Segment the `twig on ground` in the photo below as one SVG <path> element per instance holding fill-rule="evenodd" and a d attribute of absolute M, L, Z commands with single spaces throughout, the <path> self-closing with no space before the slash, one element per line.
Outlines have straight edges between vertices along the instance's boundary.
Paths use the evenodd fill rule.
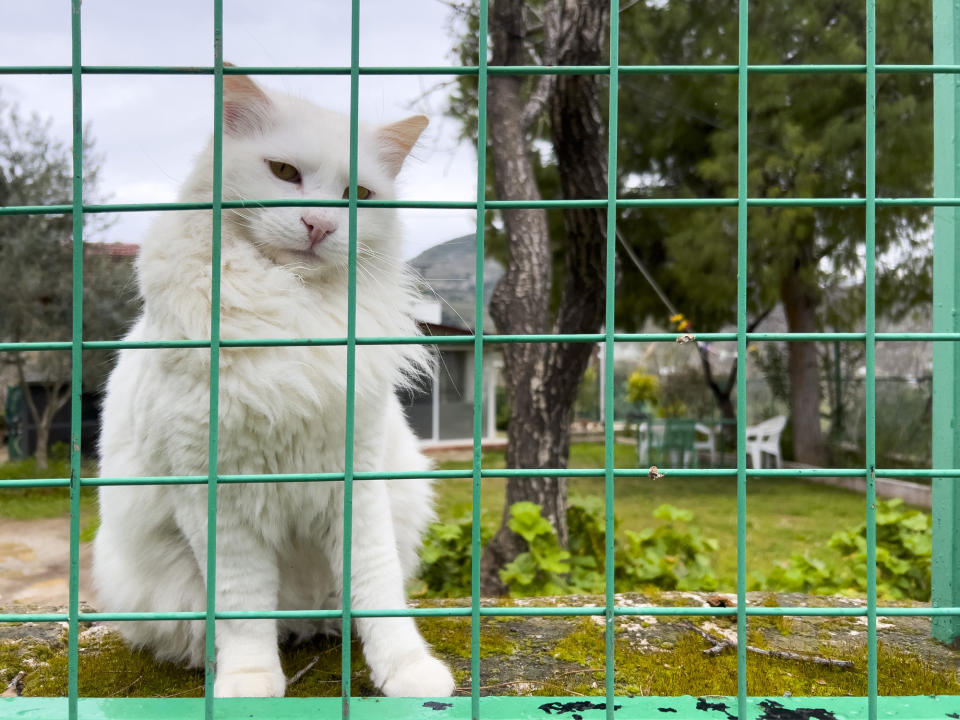
<path fill-rule="evenodd" d="M 0 697 L 17 697 L 22 696 L 24 683 L 22 682 L 25 675 L 25 671 L 20 671 L 12 680 L 8 685 L 4 691 L 0 693 Z"/>
<path fill-rule="evenodd" d="M 319 660 L 320 656 L 319 655 L 314 657 L 308 664 L 288 679 L 286 685 L 289 687 L 301 679 Z"/>
<path fill-rule="evenodd" d="M 558 674 L 558 676 L 563 676 L 573 674 L 583 673 L 604 672 L 606 668 L 586 668 L 582 669 L 578 669 L 565 671 Z"/>
<path fill-rule="evenodd" d="M 135 679 L 125 687 L 111 694 L 111 697 L 120 696 L 118 695 L 124 694 L 140 681 L 144 678 L 142 674 Z"/>
<path fill-rule="evenodd" d="M 854 663 L 850 661 L 833 659 L 815 655 L 804 655 L 787 651 L 769 650 L 758 648 L 754 646 L 747 645 L 745 650 L 764 656 L 795 661 L 808 662 L 842 668 L 854 668 Z M 719 639 L 691 623 L 687 623 L 688 627 L 712 643 L 713 647 L 707 649 L 702 652 L 707 655 L 713 655 L 718 654 L 728 648 L 735 649 L 739 646 L 735 640 Z"/>

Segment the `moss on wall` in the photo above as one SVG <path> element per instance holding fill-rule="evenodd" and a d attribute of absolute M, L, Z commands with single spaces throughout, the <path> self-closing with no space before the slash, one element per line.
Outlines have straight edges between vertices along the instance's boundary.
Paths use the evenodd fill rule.
<path fill-rule="evenodd" d="M 484 695 L 599 695 L 604 693 L 605 646 L 603 617 L 483 617 L 480 630 L 480 684 Z M 615 620 L 615 687 L 618 695 L 736 695 L 736 653 L 732 648 L 710 656 L 703 653 L 712 645 L 701 632 L 721 640 L 735 635 L 735 617 L 698 618 L 631 616 Z M 748 654 L 747 669 L 748 694 L 758 696 L 866 695 L 867 688 L 866 624 L 861 617 L 748 617 L 748 640 L 753 646 L 852 661 L 850 669 Z M 149 653 L 130 649 L 115 631 L 105 626 L 83 626 L 80 645 L 80 693 L 84 696 L 173 697 L 200 696 L 203 691 L 203 673 L 158 662 Z M 879 618 L 879 692 L 885 695 L 960 694 L 960 653 L 929 639 L 929 620 L 922 618 Z M 0 628 L 0 684 L 6 684 L 20 669 L 26 672 L 24 695 L 59 696 L 66 695 L 67 657 L 63 623 L 10 625 Z M 289 678 L 317 658 L 317 662 L 287 690 L 290 696 L 339 696 L 341 649 L 338 639 L 321 638 L 283 650 L 283 666 Z M 438 655 L 451 664 L 460 694 L 470 691 L 470 621 L 469 617 L 418 619 L 421 630 Z M 375 695 L 358 641 L 352 644 L 352 689 L 359 695 Z M 758 595 L 750 598 L 751 604 L 789 606 L 856 602 L 845 599 Z M 661 593 L 656 599 L 657 605 L 702 605 L 705 598 L 692 593 Z M 542 604 L 595 605 L 602 602 L 601 598 L 578 597 L 545 599 Z M 649 606 L 651 598 L 641 595 L 618 596 L 618 604 Z M 465 606 L 463 600 L 430 602 L 434 605 Z M 523 605 L 541 604 L 540 599 L 523 601 Z"/>

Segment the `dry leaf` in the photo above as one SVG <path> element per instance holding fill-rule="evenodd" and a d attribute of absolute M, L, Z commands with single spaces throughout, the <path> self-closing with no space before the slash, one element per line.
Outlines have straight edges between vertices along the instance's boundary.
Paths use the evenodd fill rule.
<path fill-rule="evenodd" d="M 736 607 L 736 603 L 733 599 L 719 595 L 714 595 L 706 599 L 707 604 L 712 607 Z"/>

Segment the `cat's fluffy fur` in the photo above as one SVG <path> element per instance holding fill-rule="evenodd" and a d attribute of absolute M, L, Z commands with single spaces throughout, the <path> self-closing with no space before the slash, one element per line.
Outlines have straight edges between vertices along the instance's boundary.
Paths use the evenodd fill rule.
<path fill-rule="evenodd" d="M 347 336 L 347 208 L 259 208 L 223 212 L 221 337 L 228 339 Z M 332 347 L 223 348 L 220 356 L 218 472 L 224 474 L 343 472 L 345 460 L 346 348 Z M 216 607 L 218 611 L 340 608 L 343 483 L 298 483 L 221 484 L 218 493 Z M 94 545 L 93 577 L 104 611 L 202 611 L 205 606 L 207 507 L 205 484 L 100 488 L 101 526 Z M 101 474 L 106 477 L 208 474 L 209 349 L 123 349 L 107 387 L 101 443 Z M 340 198 L 348 183 L 349 119 L 288 95 L 266 91 L 244 76 L 224 77 L 224 199 Z M 136 265 L 144 310 L 127 340 L 204 339 L 210 336 L 211 270 L 211 212 L 163 213 L 145 239 Z M 355 481 L 353 492 L 352 606 L 371 609 L 405 607 L 404 584 L 416 567 L 418 544 L 431 515 L 432 492 L 427 480 Z M 428 468 L 393 391 L 424 363 L 423 349 L 413 345 L 357 346 L 354 467 L 359 471 L 421 471 Z M 410 336 L 418 332 L 410 313 L 415 296 L 398 255 L 399 230 L 394 210 L 365 208 L 358 210 L 357 336 Z M 323 628 L 309 621 L 217 620 L 215 693 L 219 696 L 281 696 L 286 688 L 276 645 L 284 636 L 306 637 Z M 433 657 L 410 618 L 359 618 L 354 621 L 375 684 L 387 695 L 439 696 L 451 694 L 454 682 L 447 668 Z M 360 127 L 358 181 L 381 199 L 394 198 L 394 177 L 426 124 L 426 118 L 415 117 L 379 128 Z M 166 659 L 200 666 L 204 653 L 203 621 L 120 622 L 126 638 Z M 212 195 L 212 143 L 202 154 L 180 193 L 180 201 L 209 201 Z M 271 172 L 269 161 L 285 162 L 299 170 L 300 182 L 286 182 Z M 311 228 L 321 222 L 328 235 L 312 243 Z"/>

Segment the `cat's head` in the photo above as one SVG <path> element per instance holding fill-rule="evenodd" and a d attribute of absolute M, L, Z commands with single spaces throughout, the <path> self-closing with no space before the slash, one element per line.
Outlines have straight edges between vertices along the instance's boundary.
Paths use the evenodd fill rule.
<path fill-rule="evenodd" d="M 223 116 L 223 197 L 227 200 L 250 200 L 291 199 L 327 200 L 347 198 L 349 190 L 350 118 L 286 94 L 266 91 L 245 75 L 224 75 Z M 348 254 L 348 209 L 344 207 L 273 207 L 224 211 L 225 221 L 234 224 L 237 233 L 254 245 L 263 255 L 277 264 L 295 266 L 304 270 L 346 266 Z M 394 181 L 404 161 L 429 121 L 420 115 L 377 128 L 360 125 L 358 136 L 358 197 L 362 199 L 395 199 Z M 383 208 L 358 208 L 357 244 L 361 254 L 370 252 L 396 256 L 399 239 L 395 210 Z"/>

